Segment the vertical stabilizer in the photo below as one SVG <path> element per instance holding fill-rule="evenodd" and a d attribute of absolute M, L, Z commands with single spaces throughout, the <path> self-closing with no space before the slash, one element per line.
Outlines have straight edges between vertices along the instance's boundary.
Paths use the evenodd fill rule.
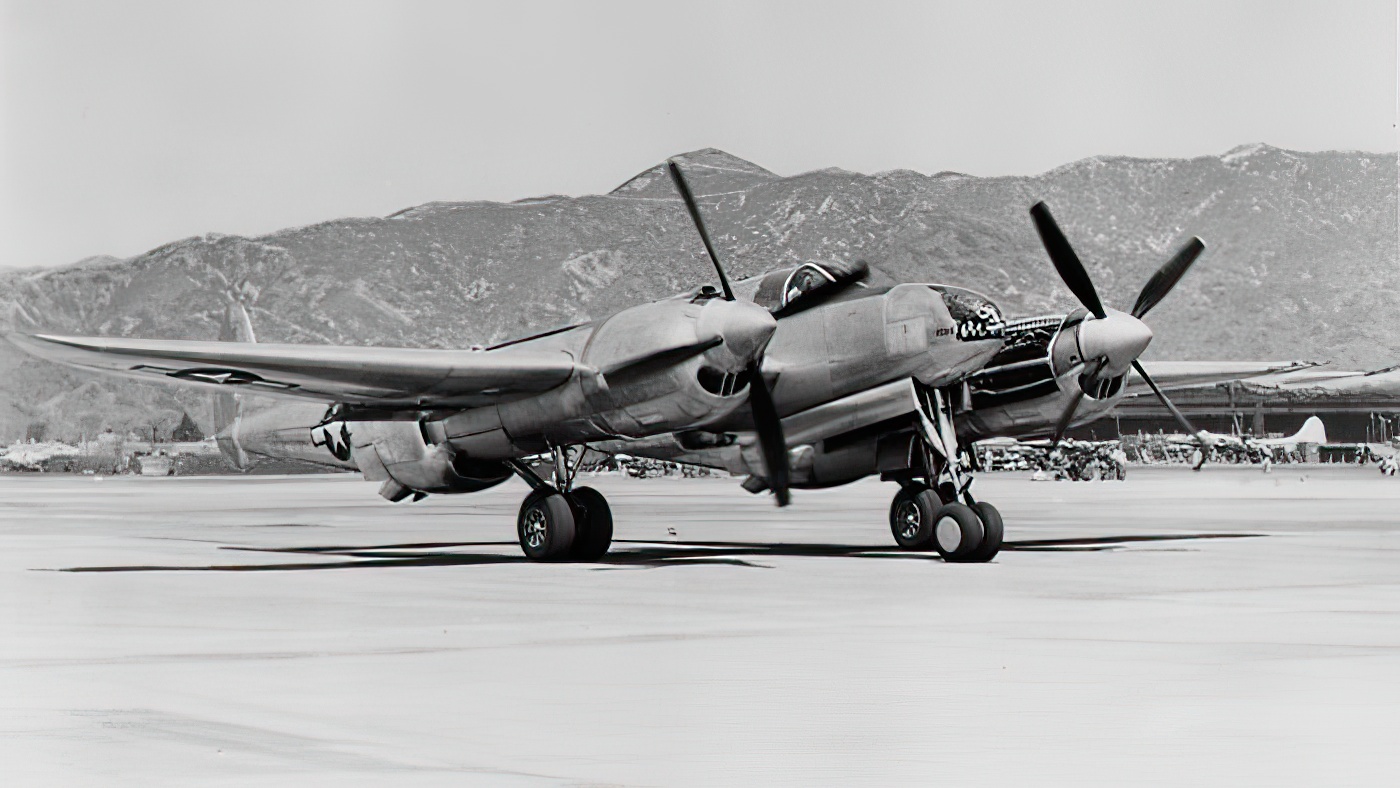
<path fill-rule="evenodd" d="M 1324 444 L 1328 442 L 1324 424 L 1318 416 L 1311 416 L 1304 423 L 1298 432 L 1291 436 L 1279 438 L 1268 439 L 1255 441 L 1256 445 L 1269 446 L 1281 446 L 1294 447 L 1301 443 L 1312 444 Z"/>
<path fill-rule="evenodd" d="M 220 341 L 255 343 L 256 339 L 250 316 L 245 304 L 246 298 L 242 292 L 231 292 L 226 294 L 227 305 L 224 319 L 219 338 Z"/>
<path fill-rule="evenodd" d="M 1308 418 L 1297 433 L 1288 440 L 1293 443 L 1301 443 L 1324 444 L 1328 442 L 1324 424 L 1320 418 L 1314 415 Z"/>
<path fill-rule="evenodd" d="M 248 470 L 250 462 L 239 441 L 239 428 L 243 413 L 243 399 L 241 394 L 230 392 L 219 392 L 214 395 L 213 411 L 217 445 L 228 462 L 238 470 Z M 245 305 L 242 293 L 226 293 L 228 302 L 219 337 L 220 341 L 256 343 L 250 316 Z"/>

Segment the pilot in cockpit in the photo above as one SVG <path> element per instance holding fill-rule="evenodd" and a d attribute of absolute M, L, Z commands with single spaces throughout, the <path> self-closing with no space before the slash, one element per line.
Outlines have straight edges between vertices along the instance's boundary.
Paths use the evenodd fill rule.
<path fill-rule="evenodd" d="M 813 267 L 804 266 L 793 274 L 788 283 L 788 287 L 784 297 L 786 302 L 791 302 L 802 294 L 814 289 L 819 286 L 825 281 Z"/>

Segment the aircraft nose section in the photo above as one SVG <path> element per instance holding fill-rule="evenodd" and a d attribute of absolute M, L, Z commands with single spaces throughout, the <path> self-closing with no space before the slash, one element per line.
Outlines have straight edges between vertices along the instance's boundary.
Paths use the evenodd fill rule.
<path fill-rule="evenodd" d="M 777 321 L 767 309 L 753 303 L 744 301 L 723 301 L 716 299 L 707 303 L 697 328 L 700 336 L 719 336 L 724 343 L 706 352 L 706 358 L 717 367 L 729 371 L 738 372 L 763 353 L 777 328 Z"/>
<path fill-rule="evenodd" d="M 967 363 L 974 371 L 985 367 L 1005 347 L 1005 341 L 1001 339 L 990 339 L 965 343 L 971 347 L 971 355 Z"/>
<path fill-rule="evenodd" d="M 1105 318 L 1087 320 L 1080 325 L 1079 342 L 1084 360 L 1107 358 L 1107 364 L 1098 377 L 1103 378 L 1116 377 L 1126 373 L 1133 363 L 1147 348 L 1153 337 L 1152 331 L 1145 323 L 1129 314 L 1115 310 L 1108 310 Z"/>

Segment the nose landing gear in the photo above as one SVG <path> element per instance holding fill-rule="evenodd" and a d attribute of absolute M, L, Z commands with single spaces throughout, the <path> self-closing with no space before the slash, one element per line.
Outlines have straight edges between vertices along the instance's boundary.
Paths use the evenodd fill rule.
<path fill-rule="evenodd" d="M 977 563 L 990 561 L 1001 549 L 1004 530 L 999 510 L 987 502 L 976 502 L 971 506 L 955 501 L 943 503 L 935 490 L 916 482 L 905 486 L 895 495 L 890 512 L 891 531 L 900 549 L 912 551 L 937 551 L 946 561 Z"/>
<path fill-rule="evenodd" d="M 941 391 L 926 390 L 915 384 L 915 394 L 918 416 L 917 456 L 914 468 L 900 479 L 902 488 L 894 497 L 890 510 L 890 526 L 897 544 L 903 549 L 913 551 L 936 550 L 946 561 L 976 563 L 991 561 L 1002 547 L 1004 529 L 999 511 L 989 503 L 976 501 L 971 494 L 971 480 L 960 467 L 957 437 L 952 421 L 952 409 Z"/>

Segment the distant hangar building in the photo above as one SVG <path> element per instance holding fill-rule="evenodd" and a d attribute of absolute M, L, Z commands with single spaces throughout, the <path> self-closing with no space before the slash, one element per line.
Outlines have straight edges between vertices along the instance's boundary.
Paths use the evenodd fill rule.
<path fill-rule="evenodd" d="M 1171 390 L 1172 400 L 1196 427 L 1218 433 L 1267 437 L 1294 434 L 1308 417 L 1315 415 L 1323 419 L 1330 443 L 1387 443 L 1400 435 L 1400 368 L 1390 368 L 1367 373 L 1328 371 L 1320 368 L 1242 382 Z M 1068 431 L 1073 438 L 1102 440 L 1146 434 L 1181 433 L 1179 424 L 1151 393 L 1126 396 L 1106 418 Z"/>

